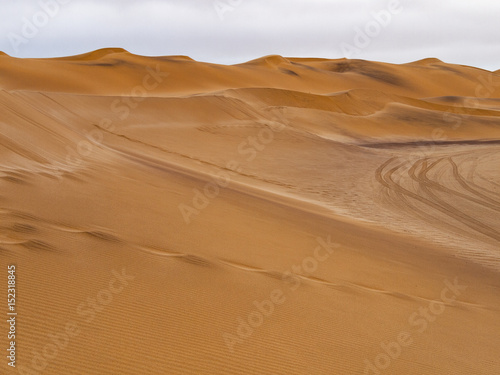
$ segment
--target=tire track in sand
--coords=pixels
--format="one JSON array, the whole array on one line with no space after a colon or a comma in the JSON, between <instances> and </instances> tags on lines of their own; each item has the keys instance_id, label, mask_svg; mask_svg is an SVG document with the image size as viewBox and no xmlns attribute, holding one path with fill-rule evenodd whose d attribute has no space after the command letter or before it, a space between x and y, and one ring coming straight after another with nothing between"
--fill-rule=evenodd
<instances>
[{"instance_id":1,"label":"tire track in sand","mask_svg":"<svg viewBox=\"0 0 500 375\"><path fill-rule=\"evenodd\" d=\"M389 190L402 194L404 196L412 198L430 207L463 224L469 228L497 241L500 241L500 233L496 230L458 209L441 199L432 191L433 183L429 183L427 173L439 163L441 159L429 164L427 158L421 159L417 161L406 171L401 171L407 163L399 163L394 167L387 169L398 157L393 157L388 160L379 167L375 173L376 180ZM409 176L417 181L422 192L424 192L427 196L420 195L402 186L402 184L394 181L393 176L396 171L400 171L402 176L406 172ZM420 168L419 172L416 171Z\"/></svg>"}]
</instances>

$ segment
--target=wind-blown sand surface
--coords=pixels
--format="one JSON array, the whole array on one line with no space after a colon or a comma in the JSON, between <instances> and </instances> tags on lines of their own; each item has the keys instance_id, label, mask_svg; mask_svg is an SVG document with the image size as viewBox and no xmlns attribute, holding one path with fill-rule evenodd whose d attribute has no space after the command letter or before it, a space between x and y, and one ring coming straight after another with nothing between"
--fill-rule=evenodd
<instances>
[{"instance_id":1,"label":"wind-blown sand surface","mask_svg":"<svg viewBox=\"0 0 500 375\"><path fill-rule=\"evenodd\" d=\"M339 374L500 374L500 74L430 59L402 65L354 60L301 59L270 56L239 65L226 66L197 62L187 57L142 57L117 49L105 49L82 55L55 59L21 59L0 55L0 253L2 276L7 281L7 264L17 265L17 369L8 367L5 357L0 364L1 374ZM1 351L9 348L5 323Z\"/></svg>"}]
</instances>

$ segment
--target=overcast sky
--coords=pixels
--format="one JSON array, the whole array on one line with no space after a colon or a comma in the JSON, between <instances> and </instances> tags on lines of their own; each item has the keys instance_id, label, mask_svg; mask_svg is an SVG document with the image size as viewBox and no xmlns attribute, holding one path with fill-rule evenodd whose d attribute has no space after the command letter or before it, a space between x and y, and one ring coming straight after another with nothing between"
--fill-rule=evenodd
<instances>
[{"instance_id":1,"label":"overcast sky","mask_svg":"<svg viewBox=\"0 0 500 375\"><path fill-rule=\"evenodd\" d=\"M222 0L0 0L0 50L17 57L49 57L73 55L105 47L122 47L133 53L145 55L187 55L197 60L225 64L239 63L270 54L278 54L290 57L315 57L336 58L347 57L398 63L413 61L428 57L436 57L446 62L470 65L490 70L500 69L500 0Z\"/></svg>"}]
</instances>

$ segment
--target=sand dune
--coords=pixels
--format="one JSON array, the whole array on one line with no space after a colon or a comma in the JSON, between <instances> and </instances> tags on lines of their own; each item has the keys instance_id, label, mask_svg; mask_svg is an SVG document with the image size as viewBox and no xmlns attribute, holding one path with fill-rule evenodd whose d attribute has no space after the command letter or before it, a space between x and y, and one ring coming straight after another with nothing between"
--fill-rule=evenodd
<instances>
[{"instance_id":1,"label":"sand dune","mask_svg":"<svg viewBox=\"0 0 500 375\"><path fill-rule=\"evenodd\" d=\"M19 59L0 54L0 259L7 280L6 265L16 264L18 285L18 311L16 370L1 362L1 373L59 374L499 374L500 335L500 173L500 73L426 59L403 65L344 59L334 60L269 56L233 66L197 62L185 56L147 57L134 55L122 49L110 48L76 56L52 59ZM1 340L4 350L9 348L5 334Z\"/></svg>"}]
</instances>

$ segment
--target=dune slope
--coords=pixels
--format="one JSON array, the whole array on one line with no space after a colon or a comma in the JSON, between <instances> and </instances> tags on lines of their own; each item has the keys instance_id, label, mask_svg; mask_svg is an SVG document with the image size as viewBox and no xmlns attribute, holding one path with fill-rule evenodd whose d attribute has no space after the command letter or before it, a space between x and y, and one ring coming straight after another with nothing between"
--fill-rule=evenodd
<instances>
[{"instance_id":1,"label":"dune slope","mask_svg":"<svg viewBox=\"0 0 500 375\"><path fill-rule=\"evenodd\" d=\"M356 60L301 59L270 56L231 66L201 63L184 56L142 57L120 49L106 49L58 59L17 59L0 53L0 259L5 278L7 265L15 264L18 286L17 369L8 368L6 359L0 363L1 373L62 374L486 374L500 373L500 215L500 74L430 59L402 65ZM6 350L9 346L5 334L0 341Z\"/></svg>"}]
</instances>

